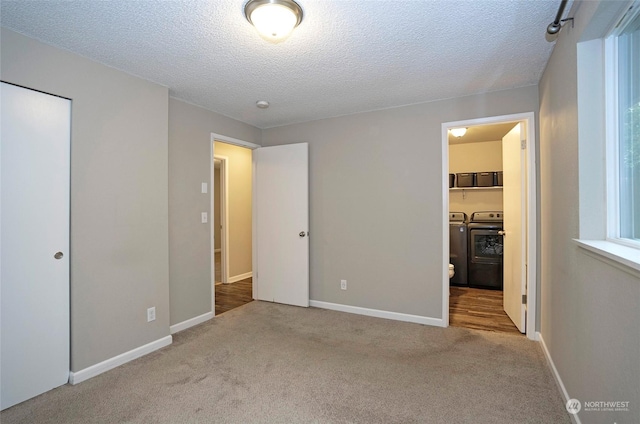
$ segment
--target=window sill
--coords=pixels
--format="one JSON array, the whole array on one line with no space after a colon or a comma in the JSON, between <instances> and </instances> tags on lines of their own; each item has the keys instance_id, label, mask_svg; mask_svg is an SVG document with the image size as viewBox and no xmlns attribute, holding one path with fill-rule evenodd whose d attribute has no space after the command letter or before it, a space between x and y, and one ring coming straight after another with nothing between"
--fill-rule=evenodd
<instances>
[{"instance_id":1,"label":"window sill","mask_svg":"<svg viewBox=\"0 0 640 424\"><path fill-rule=\"evenodd\" d=\"M636 273L640 272L640 250L635 248L603 240L584 240L574 239L578 246L590 252L594 253L601 259L605 259L605 262L613 262L614 265L618 264L624 266L629 271L634 270L636 275Z\"/></svg>"}]
</instances>

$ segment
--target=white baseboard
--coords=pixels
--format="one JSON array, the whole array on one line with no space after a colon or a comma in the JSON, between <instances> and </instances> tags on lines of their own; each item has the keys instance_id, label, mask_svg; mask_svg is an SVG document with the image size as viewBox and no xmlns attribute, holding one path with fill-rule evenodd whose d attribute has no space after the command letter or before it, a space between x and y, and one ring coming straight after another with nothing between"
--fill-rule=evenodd
<instances>
[{"instance_id":1,"label":"white baseboard","mask_svg":"<svg viewBox=\"0 0 640 424\"><path fill-rule=\"evenodd\" d=\"M252 272L248 272L248 273L241 274L231 277L228 278L228 283L232 283L246 279L252 277Z\"/></svg>"},{"instance_id":2,"label":"white baseboard","mask_svg":"<svg viewBox=\"0 0 640 424\"><path fill-rule=\"evenodd\" d=\"M570 399L571 399L557 370L542 336L541 332L536 332L538 339L542 347L543 352L551 369L552 373L564 399L565 404ZM573 423L577 424L581 424L581 421L577 414L569 414L570 417Z\"/></svg>"},{"instance_id":3,"label":"white baseboard","mask_svg":"<svg viewBox=\"0 0 640 424\"><path fill-rule=\"evenodd\" d=\"M417 323L426 325L444 327L443 319L426 317L394 312L359 307L313 300L309 301L310 306L325 309L333 310L350 313L375 317L388 319L407 322Z\"/></svg>"},{"instance_id":4,"label":"white baseboard","mask_svg":"<svg viewBox=\"0 0 640 424\"><path fill-rule=\"evenodd\" d=\"M106 360L77 372L70 372L69 379L69 383L74 385L94 377L105 372L138 358L169 345L172 343L172 337L170 335L157 340Z\"/></svg>"},{"instance_id":5,"label":"white baseboard","mask_svg":"<svg viewBox=\"0 0 640 424\"><path fill-rule=\"evenodd\" d=\"M215 316L213 312L208 312L201 315L170 326L170 334L174 334L178 332L182 331L199 324L211 319Z\"/></svg>"}]
</instances>

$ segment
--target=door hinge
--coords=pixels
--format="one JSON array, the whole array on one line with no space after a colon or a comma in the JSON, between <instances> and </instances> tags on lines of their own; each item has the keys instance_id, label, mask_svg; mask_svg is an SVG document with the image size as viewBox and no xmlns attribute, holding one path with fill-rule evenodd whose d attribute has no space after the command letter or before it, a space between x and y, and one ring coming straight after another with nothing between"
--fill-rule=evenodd
<instances>
[{"instance_id":1,"label":"door hinge","mask_svg":"<svg viewBox=\"0 0 640 424\"><path fill-rule=\"evenodd\" d=\"M527 142L526 144L526 139L522 139L524 140L521 140L521 148L522 150L526 150Z\"/></svg>"},{"instance_id":2,"label":"door hinge","mask_svg":"<svg viewBox=\"0 0 640 424\"><path fill-rule=\"evenodd\" d=\"M527 295L525 294L523 295L522 296L522 304L527 304Z\"/></svg>"}]
</instances>

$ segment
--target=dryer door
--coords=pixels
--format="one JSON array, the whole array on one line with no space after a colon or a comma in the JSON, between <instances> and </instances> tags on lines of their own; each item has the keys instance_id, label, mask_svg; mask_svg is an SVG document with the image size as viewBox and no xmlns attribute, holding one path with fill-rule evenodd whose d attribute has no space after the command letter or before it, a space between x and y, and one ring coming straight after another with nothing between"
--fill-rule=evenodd
<instances>
[{"instance_id":1,"label":"dryer door","mask_svg":"<svg viewBox=\"0 0 640 424\"><path fill-rule=\"evenodd\" d=\"M470 261L478 263L502 263L503 255L503 237L498 233L499 229L478 229L477 228L469 230L470 250Z\"/></svg>"}]
</instances>

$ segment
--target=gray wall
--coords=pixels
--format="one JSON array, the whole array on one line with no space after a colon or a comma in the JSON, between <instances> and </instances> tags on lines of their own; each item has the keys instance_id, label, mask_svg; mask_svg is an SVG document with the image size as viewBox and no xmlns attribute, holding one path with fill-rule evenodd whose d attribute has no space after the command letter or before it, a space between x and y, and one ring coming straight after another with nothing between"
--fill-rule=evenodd
<instances>
[{"instance_id":1,"label":"gray wall","mask_svg":"<svg viewBox=\"0 0 640 424\"><path fill-rule=\"evenodd\" d=\"M169 331L167 162L168 158L168 93L167 89L2 28L1 49L1 78L5 81L72 99L71 176L71 370L77 371L168 335ZM156 322L146 323L146 308L156 306Z\"/></svg>"},{"instance_id":2,"label":"gray wall","mask_svg":"<svg viewBox=\"0 0 640 424\"><path fill-rule=\"evenodd\" d=\"M210 202L211 190L206 194L201 194L201 182L210 182L211 150L211 132L242 140L259 144L260 140L260 130L249 125L198 107L173 99L169 99L169 260L171 310L170 314L171 326L211 311L211 283L210 224L200 224L200 212L210 212Z\"/></svg>"},{"instance_id":3,"label":"gray wall","mask_svg":"<svg viewBox=\"0 0 640 424\"><path fill-rule=\"evenodd\" d=\"M539 110L537 86L527 87L323 120L263 130L262 141L265 146L301 142L309 142L310 172L310 298L316 300L436 318L442 318L442 269L444 259L442 253L442 155L441 124L445 122L533 111ZM348 291L340 291L340 279L348 280Z\"/></svg>"},{"instance_id":4,"label":"gray wall","mask_svg":"<svg viewBox=\"0 0 640 424\"><path fill-rule=\"evenodd\" d=\"M630 401L631 413L614 413L580 412L582 423L619 422L640 422L640 274L632 272L628 273L589 254L571 240L579 237L579 185L576 44L583 36L593 17L602 17L601 2L583 2L575 15L575 28L565 25L539 85L540 106L541 230L541 333L570 397L585 401L604 401L609 400Z\"/></svg>"}]
</instances>

